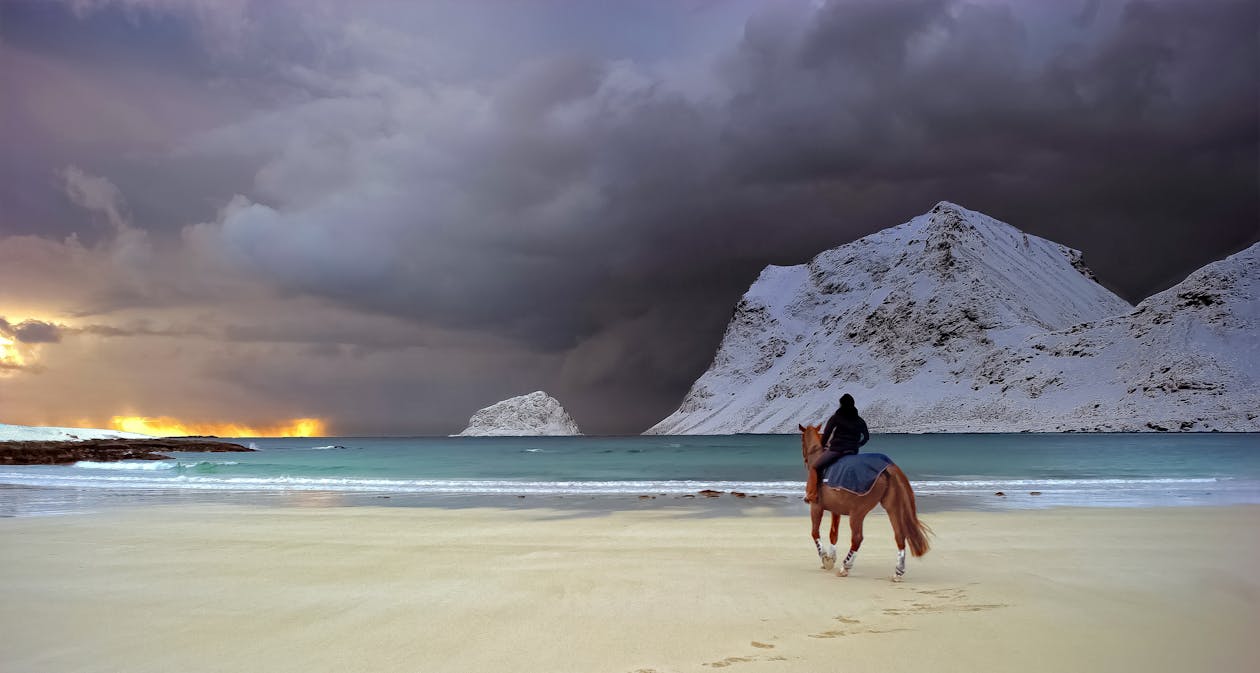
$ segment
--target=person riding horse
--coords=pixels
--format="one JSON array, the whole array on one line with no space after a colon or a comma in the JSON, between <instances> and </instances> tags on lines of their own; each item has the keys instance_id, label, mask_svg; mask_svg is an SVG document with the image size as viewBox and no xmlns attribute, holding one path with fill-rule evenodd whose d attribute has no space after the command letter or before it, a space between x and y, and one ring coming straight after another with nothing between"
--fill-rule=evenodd
<instances>
[{"instance_id":1,"label":"person riding horse","mask_svg":"<svg viewBox=\"0 0 1260 673\"><path fill-rule=\"evenodd\" d=\"M839 400L840 406L827 422L822 435L823 446L827 449L814 462L811 466L817 474L819 485L823 480L823 473L826 468L844 456L857 454L859 450L870 438L868 427L857 411L854 398L846 393Z\"/></svg>"},{"instance_id":2,"label":"person riding horse","mask_svg":"<svg viewBox=\"0 0 1260 673\"><path fill-rule=\"evenodd\" d=\"M829 452L825 447L821 425L799 425L803 463L807 470L806 499L810 502L811 536L824 570L834 568L837 558L838 529L841 516L848 514L851 534L849 550L837 575L846 577L854 566L856 556L862 544L864 518L878 505L887 512L898 550L898 560L892 579L900 582L905 572L905 557L907 548L913 556L920 557L928 552L931 529L917 517L917 506L913 486L904 472L885 455L871 452L846 459L844 472L857 479L840 478L837 484L820 485L814 469L824 467L846 453L853 454L869 437L865 424L858 416L851 397L846 395L839 411L828 424ZM821 541L820 528L823 517L828 511L831 515L830 546ZM838 454L829 459L827 453Z\"/></svg>"}]
</instances>

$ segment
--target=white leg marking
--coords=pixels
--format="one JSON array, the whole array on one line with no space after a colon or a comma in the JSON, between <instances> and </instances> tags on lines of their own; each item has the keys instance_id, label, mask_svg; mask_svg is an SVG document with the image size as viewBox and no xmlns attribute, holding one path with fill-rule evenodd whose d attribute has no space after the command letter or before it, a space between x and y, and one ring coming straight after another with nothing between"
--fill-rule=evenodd
<instances>
[{"instance_id":1,"label":"white leg marking","mask_svg":"<svg viewBox=\"0 0 1260 673\"><path fill-rule=\"evenodd\" d=\"M837 572L837 576L843 577L848 576L849 572L854 565L857 551L850 550L846 555L843 561L842 568L841 570Z\"/></svg>"},{"instance_id":2,"label":"white leg marking","mask_svg":"<svg viewBox=\"0 0 1260 673\"><path fill-rule=\"evenodd\" d=\"M905 555L906 553L904 549L898 550L898 561L893 579L894 583L901 581L905 572L905 562L906 564Z\"/></svg>"}]
</instances>

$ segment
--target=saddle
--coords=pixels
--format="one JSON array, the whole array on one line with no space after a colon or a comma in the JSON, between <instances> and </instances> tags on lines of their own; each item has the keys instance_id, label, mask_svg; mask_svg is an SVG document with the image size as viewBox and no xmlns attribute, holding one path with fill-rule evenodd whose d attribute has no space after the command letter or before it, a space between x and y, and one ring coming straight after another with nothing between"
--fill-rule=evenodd
<instances>
[{"instance_id":1,"label":"saddle","mask_svg":"<svg viewBox=\"0 0 1260 673\"><path fill-rule=\"evenodd\" d=\"M865 495L873 486L876 479L893 463L886 455L878 453L860 453L843 457L826 468L823 475L823 482L830 487L845 490L858 495Z\"/></svg>"}]
</instances>

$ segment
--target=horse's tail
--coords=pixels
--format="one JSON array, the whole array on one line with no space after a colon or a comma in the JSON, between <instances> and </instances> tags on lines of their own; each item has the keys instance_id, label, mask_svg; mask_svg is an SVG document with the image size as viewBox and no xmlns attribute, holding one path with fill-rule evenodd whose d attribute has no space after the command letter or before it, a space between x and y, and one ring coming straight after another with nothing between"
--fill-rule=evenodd
<instances>
[{"instance_id":1,"label":"horse's tail","mask_svg":"<svg viewBox=\"0 0 1260 673\"><path fill-rule=\"evenodd\" d=\"M917 517L917 508L914 493L909 480L904 473L895 465L888 465L887 472L890 476L889 501L885 508L891 517L894 517L908 544L913 556L920 557L926 554L930 548L927 535L933 531Z\"/></svg>"}]
</instances>

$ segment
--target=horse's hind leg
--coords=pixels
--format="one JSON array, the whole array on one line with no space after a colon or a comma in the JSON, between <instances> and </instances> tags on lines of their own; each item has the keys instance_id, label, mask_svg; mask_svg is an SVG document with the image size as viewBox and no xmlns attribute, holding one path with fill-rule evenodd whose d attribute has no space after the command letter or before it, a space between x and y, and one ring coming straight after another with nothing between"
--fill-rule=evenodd
<instances>
[{"instance_id":1,"label":"horse's hind leg","mask_svg":"<svg viewBox=\"0 0 1260 673\"><path fill-rule=\"evenodd\" d=\"M898 559L892 579L893 582L901 582L906 570L906 532L901 524L900 512L895 509L889 509L890 504L895 508L899 506L890 502L884 505L889 514L889 519L893 529L894 540L898 550Z\"/></svg>"},{"instance_id":2,"label":"horse's hind leg","mask_svg":"<svg viewBox=\"0 0 1260 673\"><path fill-rule=\"evenodd\" d=\"M890 491L883 498L881 503L888 514L888 523L892 523L892 541L897 543L897 566L892 571L892 582L900 582L906 574L906 528L901 525L901 508L906 506Z\"/></svg>"},{"instance_id":3,"label":"horse's hind leg","mask_svg":"<svg viewBox=\"0 0 1260 673\"><path fill-rule=\"evenodd\" d=\"M898 548L898 559L892 579L893 582L901 582L906 570L906 559L905 536L899 525L894 520L893 525L895 542Z\"/></svg>"}]
</instances>

